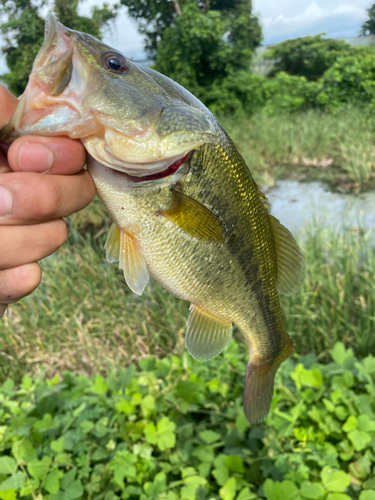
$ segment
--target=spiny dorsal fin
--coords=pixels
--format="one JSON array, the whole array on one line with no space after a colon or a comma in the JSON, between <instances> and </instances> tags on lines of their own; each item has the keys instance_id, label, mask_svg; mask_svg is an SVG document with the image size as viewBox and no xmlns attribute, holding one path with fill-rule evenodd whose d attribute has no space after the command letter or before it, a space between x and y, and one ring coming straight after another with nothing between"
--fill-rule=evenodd
<instances>
[{"instance_id":1,"label":"spiny dorsal fin","mask_svg":"<svg viewBox=\"0 0 375 500\"><path fill-rule=\"evenodd\" d=\"M286 295L292 295L298 292L302 284L304 275L304 257L298 245L290 231L283 226L276 218L271 215L269 215L272 225L275 241L277 257L277 288L280 293Z\"/></svg>"},{"instance_id":2,"label":"spiny dorsal fin","mask_svg":"<svg viewBox=\"0 0 375 500\"><path fill-rule=\"evenodd\" d=\"M191 304L190 309L190 314L187 323L187 327L185 339L185 344L191 356L200 361L211 359L220 353L230 341L232 337L232 323L223 321L219 319L195 304Z\"/></svg>"},{"instance_id":3,"label":"spiny dorsal fin","mask_svg":"<svg viewBox=\"0 0 375 500\"><path fill-rule=\"evenodd\" d=\"M119 266L124 272L124 276L127 284L134 293L141 296L149 280L149 273L144 259L142 254L133 238L123 230L121 230L120 243Z\"/></svg>"},{"instance_id":4,"label":"spiny dorsal fin","mask_svg":"<svg viewBox=\"0 0 375 500\"><path fill-rule=\"evenodd\" d=\"M170 207L166 209L161 209L159 212L186 232L194 237L205 240L211 240L222 241L224 237L222 224L212 212L200 202L189 196L181 192L172 189L172 201Z\"/></svg>"},{"instance_id":5,"label":"spiny dorsal fin","mask_svg":"<svg viewBox=\"0 0 375 500\"><path fill-rule=\"evenodd\" d=\"M106 250L106 257L107 261L111 263L119 261L120 245L120 229L114 224L112 224L108 232L106 242L104 246Z\"/></svg>"},{"instance_id":6,"label":"spiny dorsal fin","mask_svg":"<svg viewBox=\"0 0 375 500\"><path fill-rule=\"evenodd\" d=\"M263 205L267 211L268 212L270 212L271 207L269 203L268 199L264 194L262 191L260 191L259 187L255 184L259 194L261 201Z\"/></svg>"}]
</instances>

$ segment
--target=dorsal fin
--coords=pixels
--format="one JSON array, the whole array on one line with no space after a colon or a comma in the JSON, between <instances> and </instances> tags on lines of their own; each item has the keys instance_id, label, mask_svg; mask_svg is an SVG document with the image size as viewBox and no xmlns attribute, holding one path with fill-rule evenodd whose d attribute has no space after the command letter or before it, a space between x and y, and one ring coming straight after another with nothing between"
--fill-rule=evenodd
<instances>
[{"instance_id":1,"label":"dorsal fin","mask_svg":"<svg viewBox=\"0 0 375 500\"><path fill-rule=\"evenodd\" d=\"M277 286L279 293L286 295L292 295L298 292L302 284L304 275L304 257L298 245L290 231L283 226L274 216L269 215L272 225L276 248L277 258Z\"/></svg>"},{"instance_id":2,"label":"dorsal fin","mask_svg":"<svg viewBox=\"0 0 375 500\"><path fill-rule=\"evenodd\" d=\"M260 196L261 201L263 205L267 211L268 212L270 212L271 207L269 203L268 199L264 194L264 193L260 191L257 185L255 184L257 189Z\"/></svg>"}]
</instances>

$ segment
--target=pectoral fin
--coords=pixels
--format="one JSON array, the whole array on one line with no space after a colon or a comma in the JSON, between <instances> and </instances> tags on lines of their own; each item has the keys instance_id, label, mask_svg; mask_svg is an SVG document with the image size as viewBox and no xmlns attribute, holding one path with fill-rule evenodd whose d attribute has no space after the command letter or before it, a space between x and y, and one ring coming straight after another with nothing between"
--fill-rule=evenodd
<instances>
[{"instance_id":1,"label":"pectoral fin","mask_svg":"<svg viewBox=\"0 0 375 500\"><path fill-rule=\"evenodd\" d=\"M171 190L172 194L172 201L170 207L166 209L162 209L158 212L160 213L182 229L194 237L205 240L210 240L223 241L224 235L222 223L207 207L193 198L185 194L175 190Z\"/></svg>"},{"instance_id":2,"label":"pectoral fin","mask_svg":"<svg viewBox=\"0 0 375 500\"><path fill-rule=\"evenodd\" d=\"M134 293L141 296L149 280L149 275L145 261L141 252L133 238L121 229L120 243L119 266L124 272L124 276L127 284Z\"/></svg>"},{"instance_id":3,"label":"pectoral fin","mask_svg":"<svg viewBox=\"0 0 375 500\"><path fill-rule=\"evenodd\" d=\"M276 218L271 215L270 216L275 241L277 257L277 287L279 292L286 295L292 295L298 292L302 284L304 275L304 257L298 245L290 231L283 226Z\"/></svg>"},{"instance_id":4,"label":"pectoral fin","mask_svg":"<svg viewBox=\"0 0 375 500\"><path fill-rule=\"evenodd\" d=\"M107 260L111 263L119 261L119 267L123 270L126 283L133 292L138 295L142 295L143 291L149 280L149 275L145 261L141 252L133 238L124 231L119 229L115 224L112 224L108 232L107 238L105 243L106 255Z\"/></svg>"},{"instance_id":5,"label":"pectoral fin","mask_svg":"<svg viewBox=\"0 0 375 500\"><path fill-rule=\"evenodd\" d=\"M120 229L114 224L112 224L108 232L106 242L104 247L106 250L106 257L107 261L111 263L119 261L120 245L120 241L121 235Z\"/></svg>"},{"instance_id":6,"label":"pectoral fin","mask_svg":"<svg viewBox=\"0 0 375 500\"><path fill-rule=\"evenodd\" d=\"M232 323L223 321L219 319L203 309L191 303L190 310L190 314L187 323L187 327L185 339L185 344L190 354L196 359L200 361L210 359L219 354L226 346L230 341L232 337Z\"/></svg>"}]
</instances>

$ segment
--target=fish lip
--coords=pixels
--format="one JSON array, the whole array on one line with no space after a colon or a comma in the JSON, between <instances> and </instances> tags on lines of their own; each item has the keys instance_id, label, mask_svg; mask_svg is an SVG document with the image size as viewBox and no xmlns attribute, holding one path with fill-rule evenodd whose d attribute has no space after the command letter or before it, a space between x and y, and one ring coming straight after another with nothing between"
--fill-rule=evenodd
<instances>
[{"instance_id":1,"label":"fish lip","mask_svg":"<svg viewBox=\"0 0 375 500\"><path fill-rule=\"evenodd\" d=\"M144 177L149 177L153 175L157 175L163 172L168 169L174 164L190 154L188 153L184 153L175 157L167 158L162 159L155 162L121 162L124 166L109 166L114 170L124 173L131 178L139 178L140 181Z\"/></svg>"},{"instance_id":2,"label":"fish lip","mask_svg":"<svg viewBox=\"0 0 375 500\"><path fill-rule=\"evenodd\" d=\"M181 166L185 164L190 158L192 152L189 152L177 160L172 163L163 171L152 174L139 176L135 176L125 173L129 179L135 183L140 183L154 181L164 179L173 175L177 173Z\"/></svg>"},{"instance_id":3,"label":"fish lip","mask_svg":"<svg viewBox=\"0 0 375 500\"><path fill-rule=\"evenodd\" d=\"M157 186L160 188L165 184L174 184L173 180L176 179L175 182L188 173L191 157L194 151L193 149L186 154L179 159L185 159L178 167L176 170L157 179L149 179L154 175L133 176L125 172L126 171L116 169L102 163L89 155L88 160L88 169L94 178L103 179L107 178L107 183L117 185L120 178L122 189L140 189L144 187ZM107 174L104 173L112 170L113 174L109 174L110 180L108 180ZM170 167L164 170L167 171L176 161L170 163ZM118 180L114 181L117 175ZM98 169L102 173L98 174Z\"/></svg>"}]
</instances>

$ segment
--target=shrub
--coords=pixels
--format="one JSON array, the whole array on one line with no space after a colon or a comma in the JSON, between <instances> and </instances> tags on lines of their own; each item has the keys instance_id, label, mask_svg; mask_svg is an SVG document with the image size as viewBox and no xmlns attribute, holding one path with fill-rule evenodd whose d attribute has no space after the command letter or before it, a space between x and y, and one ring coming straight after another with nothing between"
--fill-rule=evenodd
<instances>
[{"instance_id":1,"label":"shrub","mask_svg":"<svg viewBox=\"0 0 375 500\"><path fill-rule=\"evenodd\" d=\"M272 79L246 71L230 72L226 78L205 89L201 87L194 90L196 94L210 109L213 113L230 115L231 114L249 116L260 110L273 114L279 112L292 112L307 109L314 104L319 86L314 82L308 82L305 77L292 76L282 72Z\"/></svg>"},{"instance_id":2,"label":"shrub","mask_svg":"<svg viewBox=\"0 0 375 500\"><path fill-rule=\"evenodd\" d=\"M282 112L292 112L306 109L314 104L319 85L314 82L309 82L304 76L292 76L280 71L274 79L266 79L265 84L265 88L266 100L264 110L271 113Z\"/></svg>"},{"instance_id":3,"label":"shrub","mask_svg":"<svg viewBox=\"0 0 375 500\"><path fill-rule=\"evenodd\" d=\"M351 54L354 50L352 46L340 40L328 39L322 38L322 34L314 36L308 36L284 41L269 48L265 55L265 59L275 60L274 66L269 75L274 76L280 72L285 72L290 75L303 76L307 79L315 81L319 79L324 73L328 69L336 62L337 58L343 55Z\"/></svg>"},{"instance_id":4,"label":"shrub","mask_svg":"<svg viewBox=\"0 0 375 500\"><path fill-rule=\"evenodd\" d=\"M326 71L319 83L319 91L317 97L317 103L324 108L328 110L336 109L344 103L351 103L357 105L375 106L375 51L370 48L358 48L356 55L346 56L340 57L332 67Z\"/></svg>"}]
</instances>

